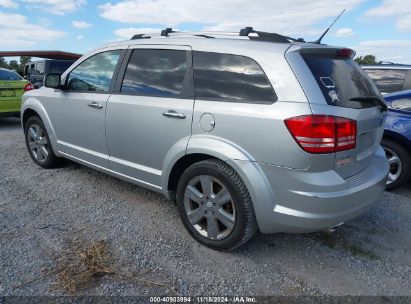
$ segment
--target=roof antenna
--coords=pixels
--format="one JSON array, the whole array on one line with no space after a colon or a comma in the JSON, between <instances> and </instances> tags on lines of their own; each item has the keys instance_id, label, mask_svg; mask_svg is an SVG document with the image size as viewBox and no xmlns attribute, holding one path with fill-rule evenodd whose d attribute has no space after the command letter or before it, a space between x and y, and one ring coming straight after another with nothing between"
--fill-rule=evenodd
<instances>
[{"instance_id":1,"label":"roof antenna","mask_svg":"<svg viewBox=\"0 0 411 304\"><path fill-rule=\"evenodd\" d=\"M343 9L343 10L336 18L332 23L318 39L310 43L317 44L321 44L321 41L323 38L327 33L330 29L336 22L340 17L346 10L347 9Z\"/></svg>"}]
</instances>

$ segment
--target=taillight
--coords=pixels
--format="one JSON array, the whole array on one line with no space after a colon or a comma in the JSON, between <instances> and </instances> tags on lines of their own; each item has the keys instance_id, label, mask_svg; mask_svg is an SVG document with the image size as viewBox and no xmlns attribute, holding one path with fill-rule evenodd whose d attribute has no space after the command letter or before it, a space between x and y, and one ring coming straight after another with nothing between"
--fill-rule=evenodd
<instances>
[{"instance_id":1,"label":"taillight","mask_svg":"<svg viewBox=\"0 0 411 304\"><path fill-rule=\"evenodd\" d=\"M344 49L340 49L337 53L336 55L337 57L346 58L353 58L355 55L355 51L351 49L347 48L342 48Z\"/></svg>"},{"instance_id":2,"label":"taillight","mask_svg":"<svg viewBox=\"0 0 411 304\"><path fill-rule=\"evenodd\" d=\"M352 149L356 147L356 121L346 118L327 115L305 115L286 119L285 123L287 127L293 137L303 150L310 153L332 153Z\"/></svg>"},{"instance_id":3,"label":"taillight","mask_svg":"<svg viewBox=\"0 0 411 304\"><path fill-rule=\"evenodd\" d=\"M27 83L24 88L25 93L26 92L34 89L34 87L31 83Z\"/></svg>"}]
</instances>

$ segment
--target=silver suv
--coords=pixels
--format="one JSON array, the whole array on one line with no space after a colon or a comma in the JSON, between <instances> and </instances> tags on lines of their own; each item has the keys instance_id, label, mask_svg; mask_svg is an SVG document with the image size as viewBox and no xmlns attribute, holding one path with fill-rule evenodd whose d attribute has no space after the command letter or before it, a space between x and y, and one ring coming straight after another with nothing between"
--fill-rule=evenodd
<instances>
[{"instance_id":1,"label":"silver suv","mask_svg":"<svg viewBox=\"0 0 411 304\"><path fill-rule=\"evenodd\" d=\"M258 228L263 233L288 232L298 233L318 231L338 225L366 211L384 190L388 171L388 162L380 145L386 114L386 107L379 92L359 66L352 61L353 50L310 43L275 34L254 31L248 28L238 33L205 32L181 33L166 30L160 35L137 35L128 41L112 43L83 56L63 74L47 74L44 87L24 95L21 113L27 148L34 162L45 168L51 168L63 157L161 193L176 202L183 224L197 241L214 249L225 250L233 249L249 240Z\"/></svg>"}]
</instances>

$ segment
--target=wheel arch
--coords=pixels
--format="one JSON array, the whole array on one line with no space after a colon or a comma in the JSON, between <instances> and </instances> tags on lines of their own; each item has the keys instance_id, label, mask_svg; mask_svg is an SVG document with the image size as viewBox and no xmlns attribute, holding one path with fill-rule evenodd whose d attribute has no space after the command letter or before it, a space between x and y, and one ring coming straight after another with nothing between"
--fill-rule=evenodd
<instances>
[{"instance_id":1,"label":"wheel arch","mask_svg":"<svg viewBox=\"0 0 411 304\"><path fill-rule=\"evenodd\" d=\"M411 155L411 141L409 140L404 136L403 135L396 132L393 132L389 130L385 130L384 132L383 139L391 140L403 146L409 151Z\"/></svg>"},{"instance_id":2,"label":"wheel arch","mask_svg":"<svg viewBox=\"0 0 411 304\"><path fill-rule=\"evenodd\" d=\"M267 220L269 220L274 208L275 196L266 176L257 161L250 155L235 145L222 139L211 136L193 136L179 152L167 157L167 167L163 169L162 178L162 184L163 194L168 198L175 200L175 189L173 189L177 184L182 172L191 165L201 160L213 158L223 161L233 168L241 178L245 184L252 200L258 224L261 230Z\"/></svg>"},{"instance_id":3,"label":"wheel arch","mask_svg":"<svg viewBox=\"0 0 411 304\"><path fill-rule=\"evenodd\" d=\"M35 98L30 98L25 100L21 110L21 122L23 131L25 128L25 124L28 118L34 115L39 116L46 128L49 138L52 147L56 154L57 140L54 129L52 125L49 117L43 105Z\"/></svg>"},{"instance_id":4,"label":"wheel arch","mask_svg":"<svg viewBox=\"0 0 411 304\"><path fill-rule=\"evenodd\" d=\"M184 170L194 163L211 158L215 158L226 162L233 167L233 162L229 160L252 160L251 156L232 143L218 137L207 135L193 135L195 136L185 138L179 141L170 149L165 158L162 173L162 178L161 185L165 195L170 198L173 198L173 192L176 188L179 177Z\"/></svg>"}]
</instances>

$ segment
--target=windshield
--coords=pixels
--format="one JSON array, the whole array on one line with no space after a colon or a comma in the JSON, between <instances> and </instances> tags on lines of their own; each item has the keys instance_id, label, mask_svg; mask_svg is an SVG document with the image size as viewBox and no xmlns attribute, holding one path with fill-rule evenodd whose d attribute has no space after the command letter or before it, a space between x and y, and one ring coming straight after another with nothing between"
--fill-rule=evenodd
<instances>
[{"instance_id":1,"label":"windshield","mask_svg":"<svg viewBox=\"0 0 411 304\"><path fill-rule=\"evenodd\" d=\"M63 74L68 67L70 67L73 62L71 61L55 61L53 62L49 62L49 69L50 69L49 73L54 73Z\"/></svg>"},{"instance_id":2,"label":"windshield","mask_svg":"<svg viewBox=\"0 0 411 304\"><path fill-rule=\"evenodd\" d=\"M0 69L0 80L5 81L11 81L22 80L22 78L16 73L12 71L6 70L4 70Z\"/></svg>"},{"instance_id":3,"label":"windshield","mask_svg":"<svg viewBox=\"0 0 411 304\"><path fill-rule=\"evenodd\" d=\"M324 97L329 105L354 108L365 108L379 106L380 104L378 100L382 99L378 90L362 69L351 59L330 57L324 57L324 55L311 55L302 55L307 65L311 71L319 86L322 92ZM372 97L377 98L373 102ZM369 97L362 99L360 97Z\"/></svg>"}]
</instances>

